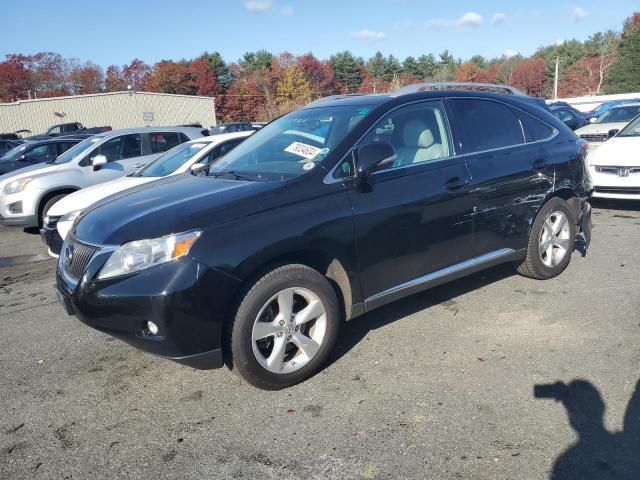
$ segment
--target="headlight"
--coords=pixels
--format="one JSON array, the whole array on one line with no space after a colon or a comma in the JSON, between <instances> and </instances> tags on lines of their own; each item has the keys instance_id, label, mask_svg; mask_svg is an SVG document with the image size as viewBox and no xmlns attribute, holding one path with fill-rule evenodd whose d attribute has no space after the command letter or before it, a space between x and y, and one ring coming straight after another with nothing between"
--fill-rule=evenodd
<instances>
[{"instance_id":1,"label":"headlight","mask_svg":"<svg viewBox=\"0 0 640 480\"><path fill-rule=\"evenodd\" d=\"M99 273L98 279L105 279L127 274L177 259L187 254L192 245L201 236L201 231L193 231L180 234L171 235L155 239L139 240L126 243L117 248L111 255Z\"/></svg>"},{"instance_id":2,"label":"headlight","mask_svg":"<svg viewBox=\"0 0 640 480\"><path fill-rule=\"evenodd\" d=\"M67 213L60 218L59 222L72 222L79 216L82 211L83 210L78 210Z\"/></svg>"},{"instance_id":3,"label":"headlight","mask_svg":"<svg viewBox=\"0 0 640 480\"><path fill-rule=\"evenodd\" d=\"M32 180L32 178L24 178L17 180L13 181L5 185L3 192L6 195L22 192L26 187Z\"/></svg>"}]
</instances>

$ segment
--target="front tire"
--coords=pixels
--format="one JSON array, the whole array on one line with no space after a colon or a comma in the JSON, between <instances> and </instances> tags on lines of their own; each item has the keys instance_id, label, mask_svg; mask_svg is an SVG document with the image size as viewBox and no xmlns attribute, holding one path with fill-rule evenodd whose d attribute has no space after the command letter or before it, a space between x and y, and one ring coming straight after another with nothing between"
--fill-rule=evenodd
<instances>
[{"instance_id":1,"label":"front tire","mask_svg":"<svg viewBox=\"0 0 640 480\"><path fill-rule=\"evenodd\" d=\"M543 280L555 277L564 271L570 262L571 254L574 248L577 229L574 215L566 201L556 197L548 201L540 210L537 215L530 233L526 258L517 266L517 270L521 275L531 278Z\"/></svg>"},{"instance_id":2,"label":"front tire","mask_svg":"<svg viewBox=\"0 0 640 480\"><path fill-rule=\"evenodd\" d=\"M242 299L233 317L225 329L225 353L227 365L256 387L269 390L283 389L303 381L315 374L327 361L336 341L340 323L339 301L333 288L326 278L316 271L304 265L293 264L280 267L266 274L250 287Z\"/></svg>"},{"instance_id":3,"label":"front tire","mask_svg":"<svg viewBox=\"0 0 640 480\"><path fill-rule=\"evenodd\" d=\"M43 207L41 211L38 219L40 228L44 225L44 221L46 217L48 212L53 205L66 196L65 194L60 194L62 195L57 195L47 200Z\"/></svg>"}]
</instances>

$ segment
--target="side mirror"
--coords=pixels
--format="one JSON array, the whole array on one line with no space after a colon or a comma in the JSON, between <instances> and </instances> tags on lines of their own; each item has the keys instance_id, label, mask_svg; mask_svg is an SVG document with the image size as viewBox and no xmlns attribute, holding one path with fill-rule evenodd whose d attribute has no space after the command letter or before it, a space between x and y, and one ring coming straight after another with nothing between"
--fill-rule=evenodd
<instances>
[{"instance_id":1,"label":"side mirror","mask_svg":"<svg viewBox=\"0 0 640 480\"><path fill-rule=\"evenodd\" d=\"M357 157L356 176L359 178L363 178L376 170L392 163L396 160L397 156L393 146L389 143L371 143L363 146L359 148Z\"/></svg>"},{"instance_id":2,"label":"side mirror","mask_svg":"<svg viewBox=\"0 0 640 480\"><path fill-rule=\"evenodd\" d=\"M99 170L102 166L107 164L107 158L103 155L97 155L91 159L91 163L93 167L94 172L95 171Z\"/></svg>"},{"instance_id":3,"label":"side mirror","mask_svg":"<svg viewBox=\"0 0 640 480\"><path fill-rule=\"evenodd\" d=\"M592 117L590 118L589 119L589 123L593 124L594 123L597 121L597 117Z\"/></svg>"},{"instance_id":4,"label":"side mirror","mask_svg":"<svg viewBox=\"0 0 640 480\"><path fill-rule=\"evenodd\" d=\"M192 174L197 174L207 167L207 164L203 163L196 163L191 166L190 170Z\"/></svg>"},{"instance_id":5,"label":"side mirror","mask_svg":"<svg viewBox=\"0 0 640 480\"><path fill-rule=\"evenodd\" d=\"M26 154L23 154L19 156L17 160L20 161L25 161L27 159Z\"/></svg>"},{"instance_id":6,"label":"side mirror","mask_svg":"<svg viewBox=\"0 0 640 480\"><path fill-rule=\"evenodd\" d=\"M616 135L619 131L619 129L612 129L608 131L608 136L607 138L609 139Z\"/></svg>"}]
</instances>

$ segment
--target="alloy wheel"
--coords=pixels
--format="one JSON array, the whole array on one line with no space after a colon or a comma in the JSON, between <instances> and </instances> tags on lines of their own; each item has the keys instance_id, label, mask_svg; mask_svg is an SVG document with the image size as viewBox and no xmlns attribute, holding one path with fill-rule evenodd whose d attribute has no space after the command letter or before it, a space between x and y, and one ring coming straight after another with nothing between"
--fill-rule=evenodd
<instances>
[{"instance_id":1,"label":"alloy wheel","mask_svg":"<svg viewBox=\"0 0 640 480\"><path fill-rule=\"evenodd\" d=\"M264 304L256 318L252 331L252 346L254 355L262 367L273 373L282 374L291 373L303 367L313 359L319 350L324 340L327 328L327 319L325 307L319 297L309 289L293 287L282 290L273 296Z\"/></svg>"},{"instance_id":2,"label":"alloy wheel","mask_svg":"<svg viewBox=\"0 0 640 480\"><path fill-rule=\"evenodd\" d=\"M560 211L555 211L548 215L543 225L540 237L539 246L539 251L540 257L544 265L550 268L553 268L562 262L570 248L571 230L570 232L571 225L566 214Z\"/></svg>"}]
</instances>

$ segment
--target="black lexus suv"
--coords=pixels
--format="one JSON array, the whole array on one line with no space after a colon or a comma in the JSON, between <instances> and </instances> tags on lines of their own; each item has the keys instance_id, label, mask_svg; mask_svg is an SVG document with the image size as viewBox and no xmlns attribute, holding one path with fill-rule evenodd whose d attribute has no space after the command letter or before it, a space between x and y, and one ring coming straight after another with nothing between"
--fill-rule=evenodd
<instances>
[{"instance_id":1,"label":"black lexus suv","mask_svg":"<svg viewBox=\"0 0 640 480\"><path fill-rule=\"evenodd\" d=\"M321 368L335 344L341 322L403 297L501 263L512 262L521 274L538 280L557 276L568 266L577 234L590 238L589 181L585 169L586 144L537 101L506 87L508 94L453 88L436 90L425 84L407 87L393 94L336 96L322 99L277 119L255 133L208 170L171 177L115 195L87 209L76 220L62 248L57 270L57 289L64 308L85 323L149 352L204 370L226 364L255 386L267 389L285 388L309 377Z\"/></svg>"}]
</instances>

